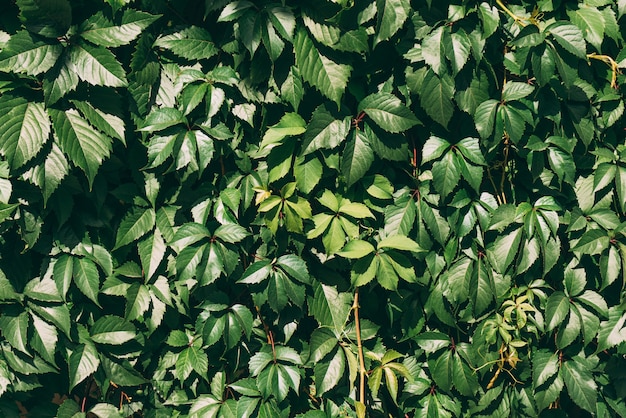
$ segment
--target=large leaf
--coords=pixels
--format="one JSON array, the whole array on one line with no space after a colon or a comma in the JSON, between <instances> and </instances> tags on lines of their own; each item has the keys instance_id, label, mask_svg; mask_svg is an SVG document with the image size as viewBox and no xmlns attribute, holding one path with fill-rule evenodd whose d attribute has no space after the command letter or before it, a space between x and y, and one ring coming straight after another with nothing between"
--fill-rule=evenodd
<instances>
[{"instance_id":1,"label":"large leaf","mask_svg":"<svg viewBox=\"0 0 626 418\"><path fill-rule=\"evenodd\" d=\"M363 177L367 172L374 160L374 154L367 137L362 131L358 130L353 133L351 140L347 142L342 154L341 165L341 170L348 188Z\"/></svg>"},{"instance_id":2,"label":"large leaf","mask_svg":"<svg viewBox=\"0 0 626 418\"><path fill-rule=\"evenodd\" d=\"M350 123L348 118L340 119L336 119L327 109L324 104L315 110L307 127L304 136L304 142L302 148L302 156L321 149L332 149L338 146L347 137L350 127Z\"/></svg>"},{"instance_id":3,"label":"large leaf","mask_svg":"<svg viewBox=\"0 0 626 418\"><path fill-rule=\"evenodd\" d=\"M218 49L212 41L210 34L205 30L199 27L192 26L188 28L170 35L162 36L155 41L154 46L164 48L169 50L178 56L184 58L191 60L196 60L206 58L210 58L218 53Z\"/></svg>"},{"instance_id":4,"label":"large leaf","mask_svg":"<svg viewBox=\"0 0 626 418\"><path fill-rule=\"evenodd\" d=\"M133 339L137 334L135 326L131 323L120 317L112 315L105 315L97 320L93 325L90 330L91 337L94 342L102 344L119 345L123 344Z\"/></svg>"},{"instance_id":5,"label":"large leaf","mask_svg":"<svg viewBox=\"0 0 626 418\"><path fill-rule=\"evenodd\" d=\"M439 77L432 71L428 71L422 83L422 87L420 97L420 103L428 115L435 121L446 128L452 117L454 108L452 101L454 90L454 86L447 76Z\"/></svg>"},{"instance_id":6,"label":"large leaf","mask_svg":"<svg viewBox=\"0 0 626 418\"><path fill-rule=\"evenodd\" d=\"M133 208L122 220L117 230L115 248L118 248L137 240L154 228L156 220L156 214L153 208Z\"/></svg>"},{"instance_id":7,"label":"large leaf","mask_svg":"<svg viewBox=\"0 0 626 418\"><path fill-rule=\"evenodd\" d=\"M387 93L376 93L366 97L359 103L358 112L364 112L377 123L380 127L389 132L395 133L404 131L416 125L419 121L407 107L394 95Z\"/></svg>"},{"instance_id":8,"label":"large leaf","mask_svg":"<svg viewBox=\"0 0 626 418\"><path fill-rule=\"evenodd\" d=\"M63 111L49 109L58 143L61 149L70 159L74 164L81 168L87 177L90 185L92 184L100 166L105 158L108 157L111 150L112 140L107 136L96 130L84 119L79 114L76 110L72 109L62 112Z\"/></svg>"},{"instance_id":9,"label":"large leaf","mask_svg":"<svg viewBox=\"0 0 626 418\"><path fill-rule=\"evenodd\" d=\"M82 344L72 351L68 360L70 384L69 385L70 390L91 375L96 372L100 363L97 351L92 343Z\"/></svg>"},{"instance_id":10,"label":"large leaf","mask_svg":"<svg viewBox=\"0 0 626 418\"><path fill-rule=\"evenodd\" d=\"M581 30L576 26L570 23L559 21L553 23L545 28L545 31L551 34L558 43L566 50L572 54L580 58L585 58L586 54L586 44Z\"/></svg>"},{"instance_id":11,"label":"large leaf","mask_svg":"<svg viewBox=\"0 0 626 418\"><path fill-rule=\"evenodd\" d=\"M95 264L90 260L86 258L74 257L73 260L73 273L74 281L81 292L99 306L98 297L100 282L99 273Z\"/></svg>"},{"instance_id":12,"label":"large leaf","mask_svg":"<svg viewBox=\"0 0 626 418\"><path fill-rule=\"evenodd\" d=\"M562 374L565 385L572 400L583 409L592 413L596 410L597 396L598 398L597 386L590 372L585 367L584 363L574 360L565 361L561 367Z\"/></svg>"},{"instance_id":13,"label":"large leaf","mask_svg":"<svg viewBox=\"0 0 626 418\"><path fill-rule=\"evenodd\" d=\"M324 95L328 98L339 104L347 85L347 82L351 72L351 67L344 64L338 64L320 53L304 29L300 28L296 33L294 41L294 46L297 66L303 79L316 88Z\"/></svg>"},{"instance_id":14,"label":"large leaf","mask_svg":"<svg viewBox=\"0 0 626 418\"><path fill-rule=\"evenodd\" d=\"M33 167L24 174L24 178L30 181L42 190L45 205L52 194L58 187L63 179L69 172L69 165L66 158L56 143L53 143L50 151L46 157L44 163Z\"/></svg>"},{"instance_id":15,"label":"large leaf","mask_svg":"<svg viewBox=\"0 0 626 418\"><path fill-rule=\"evenodd\" d=\"M336 287L326 285L322 283L315 282L314 287L314 296L310 298L308 303L310 314L323 326L331 327L337 332L341 332L344 328L352 307L352 294L338 291Z\"/></svg>"},{"instance_id":16,"label":"large leaf","mask_svg":"<svg viewBox=\"0 0 626 418\"><path fill-rule=\"evenodd\" d=\"M375 44L388 39L394 35L401 28L408 17L411 8L409 0L376 0L376 6L378 15L377 22L377 29L376 33Z\"/></svg>"},{"instance_id":17,"label":"large leaf","mask_svg":"<svg viewBox=\"0 0 626 418\"><path fill-rule=\"evenodd\" d=\"M127 85L126 75L125 71L113 53L105 48L92 46L86 43L73 45L70 51L70 59L73 67L73 71L83 80L93 85L115 87L123 87Z\"/></svg>"},{"instance_id":18,"label":"large leaf","mask_svg":"<svg viewBox=\"0 0 626 418\"><path fill-rule=\"evenodd\" d=\"M19 97L12 97L7 95L0 98L0 149L13 169L19 168L36 156L48 139L51 131L51 126L49 118L45 111L43 103L29 101Z\"/></svg>"},{"instance_id":19,"label":"large leaf","mask_svg":"<svg viewBox=\"0 0 626 418\"><path fill-rule=\"evenodd\" d=\"M46 72L53 67L62 52L62 47L58 42L48 43L38 39L26 31L20 31L10 37L9 41L0 52L0 71L9 72L25 73L31 75L35 75Z\"/></svg>"},{"instance_id":20,"label":"large leaf","mask_svg":"<svg viewBox=\"0 0 626 418\"><path fill-rule=\"evenodd\" d=\"M125 10L121 20L121 24L117 25L104 16L102 12L97 13L82 23L79 29L81 37L97 45L108 47L116 47L128 44L141 34L143 30L160 17L156 16L147 13L134 10Z\"/></svg>"},{"instance_id":21,"label":"large leaf","mask_svg":"<svg viewBox=\"0 0 626 418\"><path fill-rule=\"evenodd\" d=\"M17 4L20 10L21 19L29 31L46 37L55 38L65 35L71 25L72 19L72 10L69 0L47 0L43 1L29 0L17 0Z\"/></svg>"}]
</instances>

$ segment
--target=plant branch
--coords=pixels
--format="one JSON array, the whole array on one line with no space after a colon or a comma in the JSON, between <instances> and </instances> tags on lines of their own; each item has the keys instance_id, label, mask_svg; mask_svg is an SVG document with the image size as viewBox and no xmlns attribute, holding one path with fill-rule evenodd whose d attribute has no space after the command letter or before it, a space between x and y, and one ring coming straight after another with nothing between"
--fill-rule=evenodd
<instances>
[{"instance_id":1,"label":"plant branch","mask_svg":"<svg viewBox=\"0 0 626 418\"><path fill-rule=\"evenodd\" d=\"M359 402L365 405L365 381L366 371L365 367L363 350L361 336L360 324L359 311L359 290L358 286L355 290L353 307L354 313L356 333L357 343L359 362L359 372L360 376L359 387Z\"/></svg>"}]
</instances>

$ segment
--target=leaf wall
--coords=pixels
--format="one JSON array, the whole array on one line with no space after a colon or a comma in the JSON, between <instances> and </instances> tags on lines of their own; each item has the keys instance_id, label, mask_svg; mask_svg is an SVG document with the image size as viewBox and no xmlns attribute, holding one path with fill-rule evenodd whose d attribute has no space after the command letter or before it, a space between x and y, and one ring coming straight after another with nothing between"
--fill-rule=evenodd
<instances>
[{"instance_id":1,"label":"leaf wall","mask_svg":"<svg viewBox=\"0 0 626 418\"><path fill-rule=\"evenodd\" d=\"M623 74L626 67L624 1L420 1L398 0L251 1L15 0L4 6L0 22L0 410L6 417L24 413L42 417L119 416L235 417L438 416L625 416L626 157Z\"/></svg>"}]
</instances>

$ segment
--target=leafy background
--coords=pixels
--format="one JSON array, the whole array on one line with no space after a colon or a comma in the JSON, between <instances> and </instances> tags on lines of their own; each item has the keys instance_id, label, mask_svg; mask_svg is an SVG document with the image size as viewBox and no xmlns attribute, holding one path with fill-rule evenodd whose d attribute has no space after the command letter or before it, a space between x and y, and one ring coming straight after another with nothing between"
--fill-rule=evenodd
<instances>
[{"instance_id":1,"label":"leafy background","mask_svg":"<svg viewBox=\"0 0 626 418\"><path fill-rule=\"evenodd\" d=\"M626 266L626 160L623 83L626 0L481 1L337 0L314 1L16 0L3 3L0 21L0 408L3 416L72 417L279 417L626 416L625 274Z\"/></svg>"}]
</instances>

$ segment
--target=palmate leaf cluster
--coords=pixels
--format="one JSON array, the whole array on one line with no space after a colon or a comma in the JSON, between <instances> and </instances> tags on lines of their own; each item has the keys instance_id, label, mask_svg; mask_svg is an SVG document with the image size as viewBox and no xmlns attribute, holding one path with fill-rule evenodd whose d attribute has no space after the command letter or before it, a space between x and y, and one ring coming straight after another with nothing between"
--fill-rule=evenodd
<instances>
[{"instance_id":1,"label":"palmate leaf cluster","mask_svg":"<svg viewBox=\"0 0 626 418\"><path fill-rule=\"evenodd\" d=\"M353 0L280 1L14 0L3 3L0 21L0 409L3 416L72 417L287 417L626 416L626 122L624 118L626 3L622 0L461 1Z\"/></svg>"}]
</instances>

